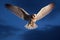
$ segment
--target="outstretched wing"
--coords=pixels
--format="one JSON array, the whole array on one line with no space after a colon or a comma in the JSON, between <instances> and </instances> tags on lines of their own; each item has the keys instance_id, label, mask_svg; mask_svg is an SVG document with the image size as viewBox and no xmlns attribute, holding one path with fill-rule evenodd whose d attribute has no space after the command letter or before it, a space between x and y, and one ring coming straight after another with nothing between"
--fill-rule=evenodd
<instances>
[{"instance_id":1,"label":"outstretched wing","mask_svg":"<svg viewBox=\"0 0 60 40\"><path fill-rule=\"evenodd\" d=\"M28 18L30 18L28 13L23 9L16 6L14 6L10 4L6 4L5 6L7 6L5 7L14 12L14 14L23 19L28 20L30 19Z\"/></svg>"},{"instance_id":2,"label":"outstretched wing","mask_svg":"<svg viewBox=\"0 0 60 40\"><path fill-rule=\"evenodd\" d=\"M36 18L37 16L37 20L41 19L51 12L54 7L54 4L52 3L44 7L38 12Z\"/></svg>"}]
</instances>

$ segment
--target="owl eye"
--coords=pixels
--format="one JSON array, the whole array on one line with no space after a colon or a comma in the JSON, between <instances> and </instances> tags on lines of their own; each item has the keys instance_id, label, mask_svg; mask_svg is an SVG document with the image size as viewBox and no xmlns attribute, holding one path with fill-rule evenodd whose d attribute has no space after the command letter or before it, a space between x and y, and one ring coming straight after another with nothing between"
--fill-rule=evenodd
<instances>
[{"instance_id":1,"label":"owl eye","mask_svg":"<svg viewBox=\"0 0 60 40\"><path fill-rule=\"evenodd\" d=\"M36 15L37 14L32 15L35 17Z\"/></svg>"},{"instance_id":2,"label":"owl eye","mask_svg":"<svg viewBox=\"0 0 60 40\"><path fill-rule=\"evenodd\" d=\"M34 16L35 18L35 15Z\"/></svg>"},{"instance_id":3,"label":"owl eye","mask_svg":"<svg viewBox=\"0 0 60 40\"><path fill-rule=\"evenodd\" d=\"M32 16L35 17L35 15Z\"/></svg>"}]
</instances>

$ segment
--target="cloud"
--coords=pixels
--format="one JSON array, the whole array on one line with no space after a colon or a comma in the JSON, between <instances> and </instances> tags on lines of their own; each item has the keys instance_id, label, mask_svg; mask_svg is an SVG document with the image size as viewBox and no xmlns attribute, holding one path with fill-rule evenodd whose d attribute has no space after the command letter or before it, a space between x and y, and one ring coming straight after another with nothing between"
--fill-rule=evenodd
<instances>
[{"instance_id":1,"label":"cloud","mask_svg":"<svg viewBox=\"0 0 60 40\"><path fill-rule=\"evenodd\" d=\"M0 25L0 39L7 38L5 37L16 35L16 32L21 31L21 29L12 27L12 26Z\"/></svg>"},{"instance_id":2,"label":"cloud","mask_svg":"<svg viewBox=\"0 0 60 40\"><path fill-rule=\"evenodd\" d=\"M26 40L59 40L60 38L59 39L60 35L60 26L53 26L49 25L53 28L49 31L47 29L46 31L36 30L27 31L23 36L23 39Z\"/></svg>"}]
</instances>

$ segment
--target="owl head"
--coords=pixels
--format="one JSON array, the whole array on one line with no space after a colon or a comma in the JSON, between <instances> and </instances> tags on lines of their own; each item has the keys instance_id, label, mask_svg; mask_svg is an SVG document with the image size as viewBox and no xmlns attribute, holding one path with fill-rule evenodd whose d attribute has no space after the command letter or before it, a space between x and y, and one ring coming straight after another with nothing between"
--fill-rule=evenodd
<instances>
[{"instance_id":1,"label":"owl head","mask_svg":"<svg viewBox=\"0 0 60 40\"><path fill-rule=\"evenodd\" d=\"M33 17L36 17L36 14L33 14Z\"/></svg>"}]
</instances>

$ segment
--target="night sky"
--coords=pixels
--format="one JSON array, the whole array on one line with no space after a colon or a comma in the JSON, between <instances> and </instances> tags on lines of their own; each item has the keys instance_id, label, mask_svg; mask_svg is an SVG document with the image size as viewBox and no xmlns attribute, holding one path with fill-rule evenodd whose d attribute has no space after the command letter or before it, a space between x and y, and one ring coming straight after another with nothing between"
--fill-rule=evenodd
<instances>
[{"instance_id":1,"label":"night sky","mask_svg":"<svg viewBox=\"0 0 60 40\"><path fill-rule=\"evenodd\" d=\"M0 40L60 40L60 0L0 0ZM21 7L26 10L29 14L33 14L38 12L41 8L49 4L49 3L53 3L52 2L56 5L55 6L53 10L51 10L53 11L49 13L51 14L49 14L40 20L35 23L38 25L38 28L33 30L29 30L24 27L27 22L28 21L23 20L15 15L14 15L12 11L8 10L5 6L6 3L18 6L19 7Z\"/></svg>"}]
</instances>

